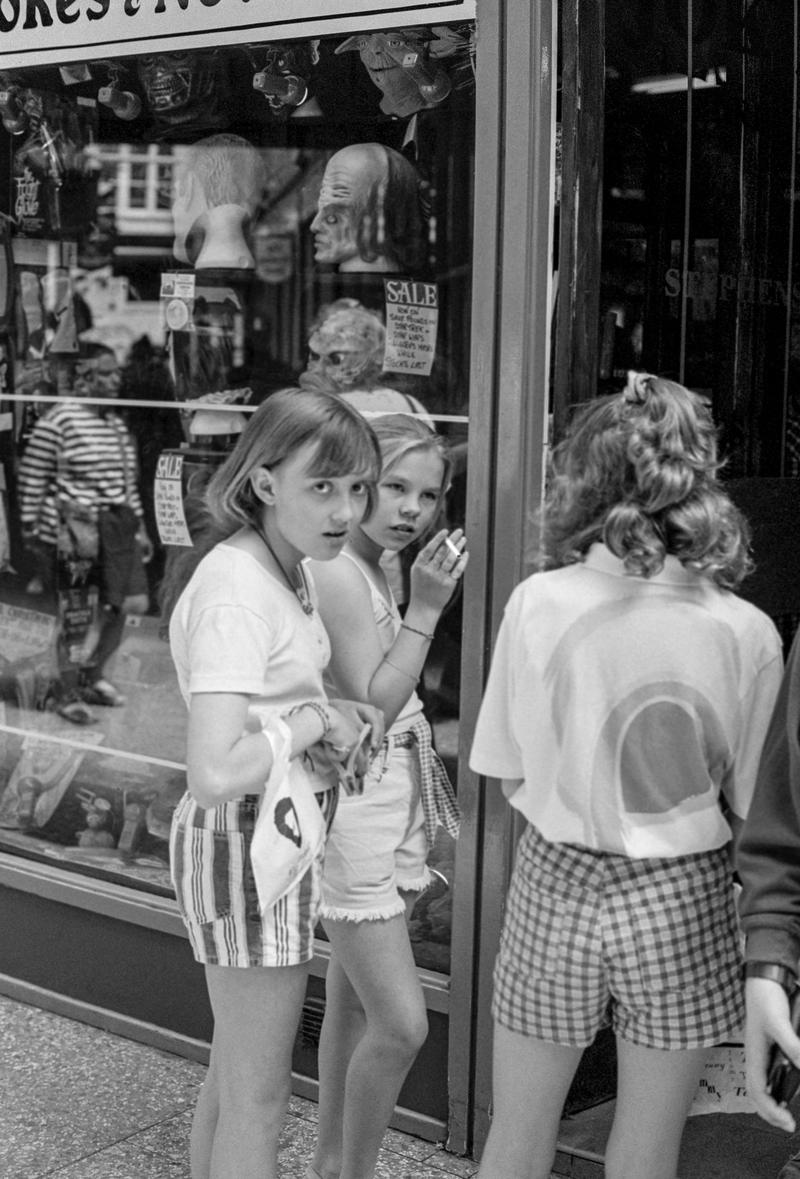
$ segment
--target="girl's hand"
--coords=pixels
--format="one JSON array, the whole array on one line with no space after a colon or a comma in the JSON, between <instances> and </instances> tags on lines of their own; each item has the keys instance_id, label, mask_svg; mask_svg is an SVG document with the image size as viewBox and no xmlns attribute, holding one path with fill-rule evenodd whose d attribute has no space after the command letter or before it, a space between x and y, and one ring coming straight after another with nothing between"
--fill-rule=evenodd
<instances>
[{"instance_id":1,"label":"girl's hand","mask_svg":"<svg viewBox=\"0 0 800 1179\"><path fill-rule=\"evenodd\" d=\"M326 736L324 742L338 760L346 758L359 736L365 724L371 727L370 755L374 756L382 745L384 734L384 718L381 710L373 706L350 700L335 699L329 701L332 728ZM339 729L339 725L349 727ZM344 734L350 733L349 739Z\"/></svg>"},{"instance_id":2,"label":"girl's hand","mask_svg":"<svg viewBox=\"0 0 800 1179\"><path fill-rule=\"evenodd\" d=\"M451 598L467 565L469 557L466 548L466 538L462 529L456 529L449 533L444 529L438 532L420 551L411 569L411 596L409 604L435 610L439 613Z\"/></svg>"}]
</instances>

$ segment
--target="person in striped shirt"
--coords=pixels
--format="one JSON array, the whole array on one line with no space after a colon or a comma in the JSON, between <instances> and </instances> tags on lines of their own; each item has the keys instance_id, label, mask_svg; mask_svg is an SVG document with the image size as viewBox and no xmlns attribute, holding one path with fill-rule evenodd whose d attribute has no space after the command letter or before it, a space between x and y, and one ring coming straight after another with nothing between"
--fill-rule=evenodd
<instances>
[{"instance_id":1,"label":"person in striped shirt","mask_svg":"<svg viewBox=\"0 0 800 1179\"><path fill-rule=\"evenodd\" d=\"M100 346L88 346L76 364L72 395L53 407L36 422L19 468L19 503L24 543L48 554L51 567L55 568L65 503L83 510L98 529L101 544L94 570L92 562L67 555L66 562L72 584L88 582L96 574L100 587L102 616L97 641L84 668L62 667L62 715L76 723L90 723L94 718L86 704L121 706L125 699L107 677L106 670L121 641L126 613L145 613L149 607L144 565L152 556L153 547L144 525L142 504L138 488L137 448L120 415L106 404L96 404L95 399L111 400L119 394L120 368L113 350Z\"/></svg>"}]
</instances>

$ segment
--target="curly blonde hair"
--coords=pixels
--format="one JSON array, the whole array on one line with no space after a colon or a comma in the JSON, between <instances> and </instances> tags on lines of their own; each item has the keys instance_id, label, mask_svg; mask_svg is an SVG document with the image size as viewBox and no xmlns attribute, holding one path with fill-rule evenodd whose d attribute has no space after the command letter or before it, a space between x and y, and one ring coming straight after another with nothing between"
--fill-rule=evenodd
<instances>
[{"instance_id":1,"label":"curly blonde hair","mask_svg":"<svg viewBox=\"0 0 800 1179\"><path fill-rule=\"evenodd\" d=\"M649 577L661 570L668 553L724 589L735 589L752 568L749 552L750 535L747 522L720 485L717 434L706 399L679 384L653 375L630 372L623 393L597 399L579 408L566 437L553 451L549 484L542 511L542 540L544 565L555 566L579 562L594 542L602 541L632 575Z\"/></svg>"}]
</instances>

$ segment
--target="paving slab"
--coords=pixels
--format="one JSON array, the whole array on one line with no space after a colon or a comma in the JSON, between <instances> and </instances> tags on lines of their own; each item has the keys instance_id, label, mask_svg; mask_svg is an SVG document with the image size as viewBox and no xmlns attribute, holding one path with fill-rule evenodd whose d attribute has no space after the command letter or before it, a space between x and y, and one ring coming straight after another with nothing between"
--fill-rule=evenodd
<instances>
[{"instance_id":1,"label":"paving slab","mask_svg":"<svg viewBox=\"0 0 800 1179\"><path fill-rule=\"evenodd\" d=\"M203 1065L123 1038L96 1028L0 995L0 1177L12 1179L189 1179L188 1144L193 1106L206 1071ZM478 1169L476 1163L449 1154L439 1146L390 1129L379 1158L375 1179L472 1179ZM316 1105L296 1096L292 1099L281 1139L282 1179L303 1179L315 1142Z\"/></svg>"}]
</instances>

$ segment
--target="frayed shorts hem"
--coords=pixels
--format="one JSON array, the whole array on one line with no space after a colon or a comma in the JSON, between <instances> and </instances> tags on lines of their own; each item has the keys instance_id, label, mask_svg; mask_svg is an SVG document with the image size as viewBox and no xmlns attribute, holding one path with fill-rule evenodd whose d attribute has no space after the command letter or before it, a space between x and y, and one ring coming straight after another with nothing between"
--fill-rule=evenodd
<instances>
[{"instance_id":1,"label":"frayed shorts hem","mask_svg":"<svg viewBox=\"0 0 800 1179\"><path fill-rule=\"evenodd\" d=\"M322 905L320 909L320 917L324 920L343 922L358 923L368 921L373 922L387 920L406 913L405 903L400 899L389 905L373 908L361 908L361 909Z\"/></svg>"}]
</instances>

